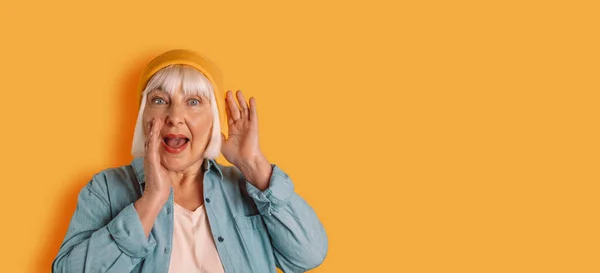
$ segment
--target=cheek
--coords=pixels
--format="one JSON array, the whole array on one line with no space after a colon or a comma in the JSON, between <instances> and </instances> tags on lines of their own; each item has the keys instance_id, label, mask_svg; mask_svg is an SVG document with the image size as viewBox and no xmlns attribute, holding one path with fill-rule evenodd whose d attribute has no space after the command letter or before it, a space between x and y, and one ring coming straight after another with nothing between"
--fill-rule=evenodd
<instances>
[{"instance_id":1,"label":"cheek","mask_svg":"<svg viewBox=\"0 0 600 273\"><path fill-rule=\"evenodd\" d=\"M206 139L210 136L212 125L212 117L206 115L204 116L193 119L189 124L189 127L193 138L198 140L202 139Z\"/></svg>"},{"instance_id":2,"label":"cheek","mask_svg":"<svg viewBox=\"0 0 600 273\"><path fill-rule=\"evenodd\" d=\"M165 110L163 109L155 108L146 106L145 110L144 108L143 119L146 121L150 121L152 118L157 117L161 117L165 115Z\"/></svg>"},{"instance_id":3,"label":"cheek","mask_svg":"<svg viewBox=\"0 0 600 273\"><path fill-rule=\"evenodd\" d=\"M153 118L160 118L164 119L164 118L166 115L165 110L161 109L158 109L146 106L146 108L145 108L142 116L142 120L144 124L148 125Z\"/></svg>"}]
</instances>

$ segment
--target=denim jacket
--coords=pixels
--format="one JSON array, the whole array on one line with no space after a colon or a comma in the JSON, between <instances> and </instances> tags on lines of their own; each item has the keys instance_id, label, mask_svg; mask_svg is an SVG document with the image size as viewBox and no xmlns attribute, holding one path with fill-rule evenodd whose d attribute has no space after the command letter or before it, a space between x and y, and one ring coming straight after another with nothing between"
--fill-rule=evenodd
<instances>
[{"instance_id":1,"label":"denim jacket","mask_svg":"<svg viewBox=\"0 0 600 273\"><path fill-rule=\"evenodd\" d=\"M292 180L277 166L273 164L269 187L265 191L261 191L248 182L236 167L219 165L215 160L205 159L204 164L204 204L212 233L225 273L241 273L254 272L259 273L276 272L276 266L284 272L304 272L320 265L325 258L328 248L328 239L323 226L311 206L295 192ZM174 206L172 187L169 198L157 217L150 234L146 236L140 219L132 203L142 196L145 185L143 158L135 158L130 165L107 169L94 175L90 182L79 193L76 209L72 217L66 236L52 265L52 272L69 272L86 273L99 272L168 273L173 236Z\"/></svg>"}]
</instances>

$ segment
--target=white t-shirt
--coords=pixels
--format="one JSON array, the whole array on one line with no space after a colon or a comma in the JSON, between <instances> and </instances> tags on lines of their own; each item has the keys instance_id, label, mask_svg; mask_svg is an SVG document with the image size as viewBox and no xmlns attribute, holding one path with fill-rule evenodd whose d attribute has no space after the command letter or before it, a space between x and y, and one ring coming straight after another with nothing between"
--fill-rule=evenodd
<instances>
[{"instance_id":1,"label":"white t-shirt","mask_svg":"<svg viewBox=\"0 0 600 273\"><path fill-rule=\"evenodd\" d=\"M169 273L225 273L215 245L211 232L204 205L200 206L194 211L190 211L182 207L174 202L174 229L172 250L169 269Z\"/></svg>"}]
</instances>

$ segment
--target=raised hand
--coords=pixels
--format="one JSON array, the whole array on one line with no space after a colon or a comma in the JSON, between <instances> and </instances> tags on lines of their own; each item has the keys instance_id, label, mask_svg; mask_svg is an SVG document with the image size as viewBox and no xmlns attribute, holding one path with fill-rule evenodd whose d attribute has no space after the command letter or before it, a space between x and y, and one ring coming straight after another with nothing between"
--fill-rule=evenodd
<instances>
[{"instance_id":1,"label":"raised hand","mask_svg":"<svg viewBox=\"0 0 600 273\"><path fill-rule=\"evenodd\" d=\"M144 169L146 184L144 194L149 194L158 197L167 197L170 193L170 188L172 184L166 170L162 165L160 161L159 149L162 140L160 136L160 132L164 123L162 119L158 118L153 118L148 125L148 132L145 144Z\"/></svg>"},{"instance_id":2,"label":"raised hand","mask_svg":"<svg viewBox=\"0 0 600 273\"><path fill-rule=\"evenodd\" d=\"M259 144L258 123L258 118L256 108L256 101L252 96L247 104L244 96L241 91L236 91L237 103L231 91L226 92L226 109L229 133L227 138L222 134L223 143L222 146L222 152L225 158L236 167L241 170L249 181L259 188L266 188L271 172L270 165L260 150Z\"/></svg>"},{"instance_id":3,"label":"raised hand","mask_svg":"<svg viewBox=\"0 0 600 273\"><path fill-rule=\"evenodd\" d=\"M171 183L166 171L160 162L159 147L161 141L160 136L160 132L164 123L160 118L155 118L146 126L147 134L146 136L144 162L145 188L143 195L133 204L140 218L146 237L148 237L151 231L157 216L167 201L170 193Z\"/></svg>"}]
</instances>

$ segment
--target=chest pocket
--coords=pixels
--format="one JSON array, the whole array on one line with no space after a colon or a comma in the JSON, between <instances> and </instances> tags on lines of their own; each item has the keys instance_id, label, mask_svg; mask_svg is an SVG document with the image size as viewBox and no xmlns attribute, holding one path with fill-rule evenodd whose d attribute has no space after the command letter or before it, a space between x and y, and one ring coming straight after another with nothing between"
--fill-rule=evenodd
<instances>
[{"instance_id":1,"label":"chest pocket","mask_svg":"<svg viewBox=\"0 0 600 273\"><path fill-rule=\"evenodd\" d=\"M244 244L246 253L250 259L250 263L252 267L252 272L275 272L275 265L272 246L270 240L262 215L258 214L251 216L239 216L235 217L235 223L239 230Z\"/></svg>"}]
</instances>

